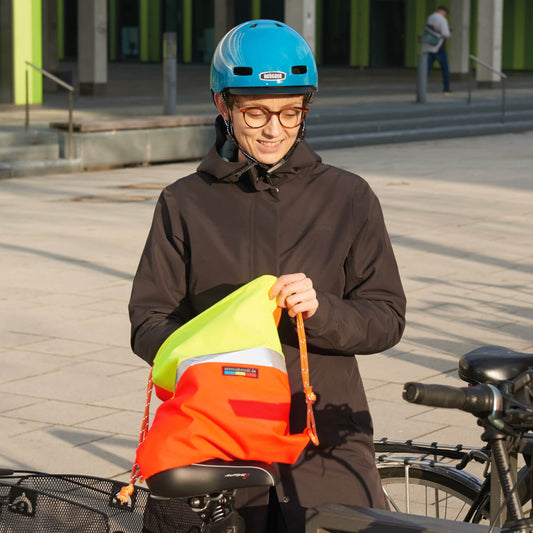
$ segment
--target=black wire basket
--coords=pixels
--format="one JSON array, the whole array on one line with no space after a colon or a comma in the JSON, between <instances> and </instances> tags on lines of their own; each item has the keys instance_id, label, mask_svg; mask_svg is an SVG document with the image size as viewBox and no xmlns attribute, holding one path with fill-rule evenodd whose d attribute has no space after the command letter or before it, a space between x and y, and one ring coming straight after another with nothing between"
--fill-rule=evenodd
<instances>
[{"instance_id":1,"label":"black wire basket","mask_svg":"<svg viewBox=\"0 0 533 533\"><path fill-rule=\"evenodd\" d=\"M156 503L151 497L149 490L136 485L134 491L124 504L116 496L127 483L93 476L0 470L0 533L41 533L45 532L64 533L140 533L144 532L159 533L170 531L174 533L190 533L199 532L199 519L184 500L170 500ZM159 512L152 512L153 507Z\"/></svg>"}]
</instances>

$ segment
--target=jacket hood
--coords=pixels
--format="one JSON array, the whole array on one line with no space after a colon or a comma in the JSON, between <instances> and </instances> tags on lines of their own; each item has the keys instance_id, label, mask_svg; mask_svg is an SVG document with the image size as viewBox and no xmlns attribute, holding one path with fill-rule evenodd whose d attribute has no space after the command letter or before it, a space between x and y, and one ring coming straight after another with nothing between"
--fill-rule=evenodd
<instances>
[{"instance_id":1,"label":"jacket hood","mask_svg":"<svg viewBox=\"0 0 533 533\"><path fill-rule=\"evenodd\" d=\"M236 182L243 179L249 179L256 190L261 190L279 186L285 181L295 178L304 168L313 166L322 161L321 157L313 151L305 141L301 140L284 163L278 166L276 164L271 172L251 161L241 162L243 161L233 162L223 158L218 154L225 142L232 142L227 139L225 124L220 114L215 121L216 142L196 170L201 173L206 173L221 181L230 182Z\"/></svg>"}]
</instances>

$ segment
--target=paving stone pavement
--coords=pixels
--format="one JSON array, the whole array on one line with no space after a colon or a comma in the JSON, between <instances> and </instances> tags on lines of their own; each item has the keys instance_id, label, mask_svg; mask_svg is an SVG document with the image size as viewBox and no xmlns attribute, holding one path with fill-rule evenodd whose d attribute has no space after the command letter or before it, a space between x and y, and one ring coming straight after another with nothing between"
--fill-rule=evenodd
<instances>
[{"instance_id":1,"label":"paving stone pavement","mask_svg":"<svg viewBox=\"0 0 533 533\"><path fill-rule=\"evenodd\" d=\"M172 164L0 181L0 466L59 472L75 472L128 480L143 412L148 366L130 351L127 306L131 282L149 226L156 197L161 187L194 170L197 161ZM458 357L476 347L490 343L533 353L533 132L519 134L322 151L323 160L359 173L369 181L381 200L408 297L407 327L402 342L383 354L358 357L375 422L376 435L393 438L477 444L480 431L471 415L410 405L401 400L402 385L406 380L459 384L456 374Z\"/></svg>"}]
</instances>

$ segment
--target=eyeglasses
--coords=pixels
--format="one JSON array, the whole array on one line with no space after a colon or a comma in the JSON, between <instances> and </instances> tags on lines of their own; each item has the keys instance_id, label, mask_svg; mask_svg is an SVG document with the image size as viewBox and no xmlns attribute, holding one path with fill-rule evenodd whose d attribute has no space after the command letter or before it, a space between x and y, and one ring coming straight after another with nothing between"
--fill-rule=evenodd
<instances>
[{"instance_id":1,"label":"eyeglasses","mask_svg":"<svg viewBox=\"0 0 533 533\"><path fill-rule=\"evenodd\" d=\"M270 120L273 115L277 116L282 127L289 129L294 128L302 124L306 114L310 110L296 107L288 107L284 108L279 111L272 111L263 107L250 107L248 108L241 108L239 109L247 126L251 128L260 128L265 126Z\"/></svg>"}]
</instances>

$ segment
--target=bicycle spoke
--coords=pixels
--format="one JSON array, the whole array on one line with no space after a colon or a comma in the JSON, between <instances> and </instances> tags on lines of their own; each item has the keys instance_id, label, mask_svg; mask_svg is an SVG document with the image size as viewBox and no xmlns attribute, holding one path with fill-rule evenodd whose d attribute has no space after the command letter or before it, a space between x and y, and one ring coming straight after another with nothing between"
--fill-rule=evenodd
<instances>
[{"instance_id":1,"label":"bicycle spoke","mask_svg":"<svg viewBox=\"0 0 533 533\"><path fill-rule=\"evenodd\" d=\"M383 486L388 502L393 510L409 514L416 514L431 517L463 520L473 501L480 487L472 483L470 479L457 472L451 474L441 469L428 467L402 465L401 467L387 467L379 469Z\"/></svg>"}]
</instances>

